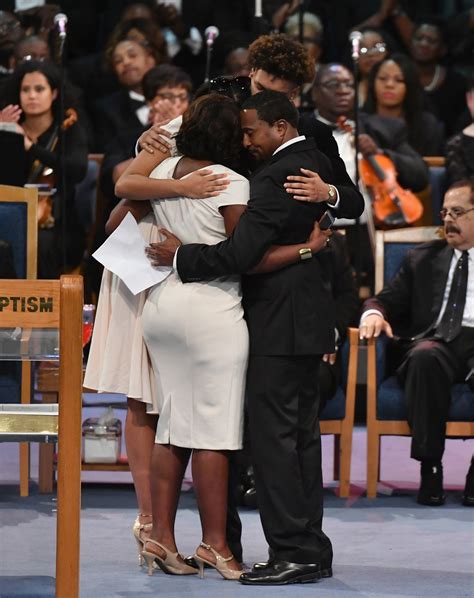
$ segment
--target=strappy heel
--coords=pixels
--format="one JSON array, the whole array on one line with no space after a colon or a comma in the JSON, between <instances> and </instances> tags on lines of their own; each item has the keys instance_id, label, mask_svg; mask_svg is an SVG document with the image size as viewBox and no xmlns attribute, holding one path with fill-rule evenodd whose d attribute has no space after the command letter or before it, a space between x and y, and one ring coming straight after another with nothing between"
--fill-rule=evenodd
<instances>
[{"instance_id":1,"label":"strappy heel","mask_svg":"<svg viewBox=\"0 0 474 598\"><path fill-rule=\"evenodd\" d=\"M227 563L231 561L234 557L232 554L228 557L224 557L217 552L212 546L201 542L199 546L211 552L214 556L216 560L215 563L202 557L195 552L193 556L199 568L199 576L202 580L204 577L204 568L205 564L216 569L222 576L225 580L239 580L243 570L235 570L228 568Z\"/></svg>"},{"instance_id":2,"label":"strappy heel","mask_svg":"<svg viewBox=\"0 0 474 598\"><path fill-rule=\"evenodd\" d=\"M144 524L140 522L140 514L138 514L132 528L133 535L136 541L138 550L138 561L139 567L143 566L144 560L142 554L144 547L144 543L148 538L144 535L150 533L152 528L152 522Z\"/></svg>"},{"instance_id":3,"label":"strappy heel","mask_svg":"<svg viewBox=\"0 0 474 598\"><path fill-rule=\"evenodd\" d=\"M182 556L177 552L174 553L170 551L164 546L155 540L147 539L144 543L144 548L142 552L142 555L148 567L148 575L153 575L154 563L156 563L163 572L172 575L187 575L196 574L197 570L185 563ZM149 544L155 545L166 554L164 558L161 555L146 549Z\"/></svg>"}]
</instances>

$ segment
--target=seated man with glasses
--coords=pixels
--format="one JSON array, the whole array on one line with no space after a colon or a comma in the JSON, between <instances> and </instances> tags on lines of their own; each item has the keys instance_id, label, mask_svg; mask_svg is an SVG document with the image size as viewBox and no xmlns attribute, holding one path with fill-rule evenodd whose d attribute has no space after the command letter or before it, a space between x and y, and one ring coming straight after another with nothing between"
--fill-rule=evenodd
<instances>
[{"instance_id":1,"label":"seated man with glasses","mask_svg":"<svg viewBox=\"0 0 474 598\"><path fill-rule=\"evenodd\" d=\"M412 433L411 457L421 462L421 484L417 499L418 503L433 506L444 504L442 458L444 450L446 422L451 398L451 386L467 379L473 389L474 349L474 178L456 182L446 192L441 216L444 223L444 238L423 244L408 252L397 275L374 297L364 303L360 326L360 338L378 337L383 332L390 338L397 338L397 349L402 353L397 375L404 389L408 410L408 420ZM474 506L474 465L471 461L464 492L463 505Z\"/></svg>"}]
</instances>

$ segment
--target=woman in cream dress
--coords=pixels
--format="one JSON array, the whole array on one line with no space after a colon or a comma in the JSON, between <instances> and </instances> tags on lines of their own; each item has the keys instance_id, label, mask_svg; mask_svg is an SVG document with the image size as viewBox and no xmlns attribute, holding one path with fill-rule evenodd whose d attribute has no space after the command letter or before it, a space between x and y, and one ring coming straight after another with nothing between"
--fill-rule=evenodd
<instances>
[{"instance_id":1,"label":"woman in cream dress","mask_svg":"<svg viewBox=\"0 0 474 598\"><path fill-rule=\"evenodd\" d=\"M102 278L93 333L84 382L84 387L101 392L119 393L127 396L127 415L125 425L125 439L129 464L136 492L139 512L132 530L138 546L140 565L143 542L151 529L151 514L150 461L155 438L158 409L156 399L155 377L143 337L141 316L148 291L133 295L122 281L113 273L105 269ZM155 197L188 194L196 198L210 197L226 186L207 169L191 175L182 181L175 180L171 181L150 180L150 196ZM142 235L149 244L160 239L154 214L150 212L137 223ZM127 200L123 200L114 211L107 233L114 229L114 220L126 214ZM176 135L182 120L180 116L164 127L170 136ZM171 151L175 150L175 141L171 138ZM161 154L161 160L171 155Z\"/></svg>"}]
</instances>

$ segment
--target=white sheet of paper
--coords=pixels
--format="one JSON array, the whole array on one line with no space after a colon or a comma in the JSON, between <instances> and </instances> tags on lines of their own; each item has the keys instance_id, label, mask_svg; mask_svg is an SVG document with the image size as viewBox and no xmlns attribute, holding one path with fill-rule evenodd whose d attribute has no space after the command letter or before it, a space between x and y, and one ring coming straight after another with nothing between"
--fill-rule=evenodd
<instances>
[{"instance_id":1,"label":"white sheet of paper","mask_svg":"<svg viewBox=\"0 0 474 598\"><path fill-rule=\"evenodd\" d=\"M153 267L150 261L146 256L144 251L147 243L142 236L135 220L129 212L121 223L102 245L94 252L93 257L122 280L134 295L163 281L171 273L172 267Z\"/></svg>"}]
</instances>

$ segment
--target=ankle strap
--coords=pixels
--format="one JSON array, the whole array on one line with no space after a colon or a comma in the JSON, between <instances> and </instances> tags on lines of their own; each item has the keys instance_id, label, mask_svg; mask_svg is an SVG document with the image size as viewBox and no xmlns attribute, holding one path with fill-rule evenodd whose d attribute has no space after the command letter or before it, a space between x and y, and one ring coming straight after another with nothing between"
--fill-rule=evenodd
<instances>
[{"instance_id":1,"label":"ankle strap","mask_svg":"<svg viewBox=\"0 0 474 598\"><path fill-rule=\"evenodd\" d=\"M212 552L216 559L224 562L228 562L232 560L234 558L233 554L226 558L221 555L210 545L203 542L200 542L200 546L211 552Z\"/></svg>"}]
</instances>

